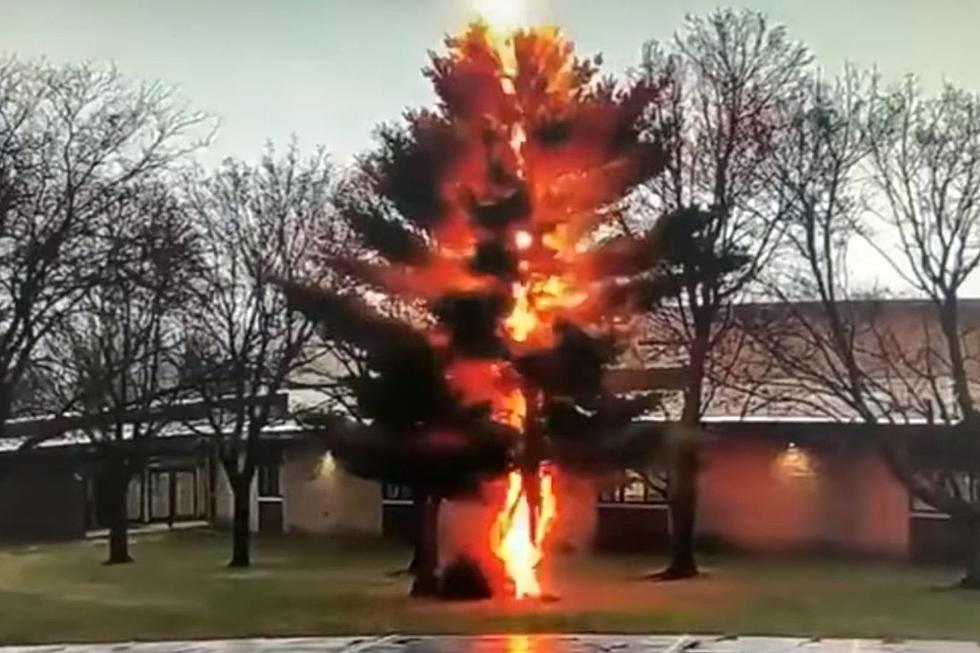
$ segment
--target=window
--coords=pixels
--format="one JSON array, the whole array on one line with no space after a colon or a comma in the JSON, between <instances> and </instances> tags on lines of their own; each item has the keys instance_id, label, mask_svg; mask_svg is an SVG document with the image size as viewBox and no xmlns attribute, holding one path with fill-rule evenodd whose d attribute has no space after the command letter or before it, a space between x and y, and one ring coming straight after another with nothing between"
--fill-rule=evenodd
<instances>
[{"instance_id":1,"label":"window","mask_svg":"<svg viewBox=\"0 0 980 653\"><path fill-rule=\"evenodd\" d=\"M629 471L623 484L614 489L603 491L599 498L600 503L619 504L640 504L653 505L666 503L665 491L660 491L656 488L652 487L637 473ZM658 486L666 488L666 482L662 475L654 472L653 477Z\"/></svg>"},{"instance_id":2,"label":"window","mask_svg":"<svg viewBox=\"0 0 980 653\"><path fill-rule=\"evenodd\" d=\"M281 497L280 476L280 466L278 462L261 464L258 468L258 497Z\"/></svg>"},{"instance_id":3,"label":"window","mask_svg":"<svg viewBox=\"0 0 980 653\"><path fill-rule=\"evenodd\" d=\"M195 494L196 480L196 472L192 470L183 470L175 472L173 480L176 484L175 489L175 498L176 502L175 511L177 517L184 518L191 518L195 516L196 508L196 498Z\"/></svg>"},{"instance_id":4,"label":"window","mask_svg":"<svg viewBox=\"0 0 980 653\"><path fill-rule=\"evenodd\" d=\"M144 480L141 473L130 481L127 497L127 514L130 521L143 521L144 517L143 510Z\"/></svg>"},{"instance_id":5,"label":"window","mask_svg":"<svg viewBox=\"0 0 980 653\"><path fill-rule=\"evenodd\" d=\"M980 503L980 476L973 475L968 472L950 472L941 475L935 472L928 474L922 474L929 483L945 483L944 491L957 496L972 503ZM910 493L910 511L917 516L947 518L945 513L939 511Z\"/></svg>"},{"instance_id":6,"label":"window","mask_svg":"<svg viewBox=\"0 0 980 653\"><path fill-rule=\"evenodd\" d=\"M170 491L170 472L165 470L153 470L150 475L150 499L149 503L150 515L151 520L167 519L171 516Z\"/></svg>"}]
</instances>

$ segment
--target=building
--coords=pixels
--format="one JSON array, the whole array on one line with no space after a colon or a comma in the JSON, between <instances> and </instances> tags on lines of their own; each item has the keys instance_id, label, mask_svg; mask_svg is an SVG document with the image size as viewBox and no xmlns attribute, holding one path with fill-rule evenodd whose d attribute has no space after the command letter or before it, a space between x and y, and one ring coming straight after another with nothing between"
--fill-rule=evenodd
<instances>
[{"instance_id":1,"label":"building","mask_svg":"<svg viewBox=\"0 0 980 653\"><path fill-rule=\"evenodd\" d=\"M911 441L916 459L926 471L942 456L942 440L948 428L923 419L904 419L871 427L842 415L811 414L790 401L739 412L740 398L728 395L705 419L698 531L702 546L749 551L817 551L929 561L950 561L962 553L953 523L944 515L914 501L890 473L877 448L882 438L901 437ZM329 435L305 429L289 419L291 398L282 396L280 418L263 439L263 460L253 484L252 529L266 533L365 534L405 539L412 531L413 507L410 489L357 479L335 464L328 450ZM103 526L97 481L86 471L86 442L69 428L12 467L0 482L0 539L45 539L79 537ZM559 475L560 516L554 541L563 549L647 552L666 549L669 539L669 520L655 468L645 478L632 472L597 479ZM150 465L130 486L130 516L134 523L197 521L221 527L231 521L231 492L223 472L202 442L176 423L159 441ZM920 341L919 325L928 324L931 307L921 302L875 302L878 318L892 325L910 344ZM683 377L679 361L658 341L657 368L633 373L632 385L652 382L674 388ZM453 540L452 524L482 519L495 506L471 501L450 503L442 515L448 539ZM980 325L980 303L968 301L964 311L968 351L978 351L974 328ZM34 424L21 424L0 447L0 460L8 457ZM980 479L966 475L958 479L964 492L980 500ZM669 423L672 417L669 413L650 417Z\"/></svg>"}]
</instances>

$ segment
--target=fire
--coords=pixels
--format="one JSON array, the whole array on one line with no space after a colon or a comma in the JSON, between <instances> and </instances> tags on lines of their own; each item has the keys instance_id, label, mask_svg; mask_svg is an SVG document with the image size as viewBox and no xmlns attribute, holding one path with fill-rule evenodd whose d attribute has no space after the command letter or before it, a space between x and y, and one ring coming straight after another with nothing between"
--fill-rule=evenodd
<instances>
[{"instance_id":1,"label":"fire","mask_svg":"<svg viewBox=\"0 0 980 653\"><path fill-rule=\"evenodd\" d=\"M506 501L496 520L494 551L504 563L507 574L514 586L514 596L519 599L529 597L540 597L543 591L536 571L543 558L543 543L557 514L557 502L553 487L553 474L546 466L538 469L537 479L540 490L540 505L535 516L532 511L521 473L514 470L509 474Z\"/></svg>"},{"instance_id":2,"label":"fire","mask_svg":"<svg viewBox=\"0 0 980 653\"><path fill-rule=\"evenodd\" d=\"M553 322L565 311L576 308L586 302L587 294L583 291L575 289L568 280L560 276L550 275L533 278L530 282L516 282L512 285L513 309L503 322L504 328L510 338L517 343L535 341L539 344L545 344L551 339Z\"/></svg>"},{"instance_id":3,"label":"fire","mask_svg":"<svg viewBox=\"0 0 980 653\"><path fill-rule=\"evenodd\" d=\"M530 286L522 283L515 283L513 287L513 295L516 302L511 313L504 322L504 326L511 338L518 342L525 342L538 325L538 318L531 305L529 297Z\"/></svg>"},{"instance_id":4,"label":"fire","mask_svg":"<svg viewBox=\"0 0 980 653\"><path fill-rule=\"evenodd\" d=\"M439 175L437 208L444 214L431 230L432 254L423 262L388 274L388 282L423 300L479 293L493 295L494 346L470 351L454 350L451 334L435 329L431 336L448 360L445 376L466 405L489 406L493 420L512 428L520 439L510 450L506 499L494 518L489 547L500 558L517 598L542 596L539 569L544 560L544 545L558 513L552 443L545 431L545 396L521 362L553 350L570 326L603 328L610 318L603 313L599 268L590 249L596 226L609 216L608 210L640 174L646 150L637 142L628 147L621 144L646 95L605 97L602 87L583 93L582 74L572 48L556 28L523 28L527 21L521 0L484 0L483 19L452 43L453 55L439 60L434 79L451 115L421 114L415 119L426 127L425 154L446 162ZM498 309L505 302L509 309L502 315Z\"/></svg>"},{"instance_id":5,"label":"fire","mask_svg":"<svg viewBox=\"0 0 980 653\"><path fill-rule=\"evenodd\" d=\"M350 205L344 211L365 248L330 258L330 269L356 284L325 295L317 317L366 354L368 373L357 401L386 437L429 433L439 465L406 460L406 477L449 498L491 477L506 483L506 498L491 518L490 541L481 538L474 560L497 554L518 598L541 596L544 547L558 514L555 479L560 466L581 456L580 443L562 420L569 403L582 410L582 430L598 440L623 419L598 382L616 350L606 345L616 319L649 294L644 283L629 284L633 276L649 272L661 253L643 238L633 247L616 246L615 229L605 229L628 205L629 192L661 169L665 160L657 131L650 138L647 109L660 94L659 85L640 80L623 89L597 74L598 60L580 59L557 27L528 27L522 0L482 0L483 16L460 35L446 39L447 53L434 53L426 72L440 101L434 108L406 112L403 123L380 129L381 149L359 163ZM438 560L430 555L420 576L424 592L437 592ZM400 396L417 379L428 391ZM374 299L357 300L361 288Z\"/></svg>"}]
</instances>

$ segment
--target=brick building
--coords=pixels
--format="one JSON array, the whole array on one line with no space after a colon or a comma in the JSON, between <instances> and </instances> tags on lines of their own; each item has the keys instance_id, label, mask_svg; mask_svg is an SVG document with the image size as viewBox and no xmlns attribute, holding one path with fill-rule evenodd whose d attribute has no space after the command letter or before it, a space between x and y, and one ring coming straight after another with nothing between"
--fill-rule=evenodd
<instances>
[{"instance_id":1,"label":"brick building","mask_svg":"<svg viewBox=\"0 0 980 653\"><path fill-rule=\"evenodd\" d=\"M921 417L905 416L873 426L856 422L842 410L839 415L814 414L789 401L745 410L746 401L732 394L715 402L705 419L698 534L703 546L756 551L816 550L927 561L951 561L960 554L952 521L913 500L889 472L876 448L882 437L908 438L924 471L942 456L942 440L948 428ZM263 442L263 461L253 485L253 530L326 534L353 533L405 537L411 530L413 508L409 489L356 479L335 464L328 451L329 434L310 432L288 419L290 397L282 396L282 419L268 429ZM18 458L0 480L0 539L46 539L79 537L102 526L97 480L87 472L85 439L70 429L25 457L12 453L33 424L11 430L11 438L0 443L0 460ZM554 540L564 549L654 552L666 548L670 526L662 496L635 473L600 478L559 477L560 516ZM176 424L157 443L158 449L144 472L132 481L129 499L133 523L195 521L223 525L231 518L231 493L223 473L201 441ZM913 347L930 323L931 307L921 302L878 302L873 310ZM647 367L637 375L670 389L683 380L682 362L659 340L655 352L641 350L633 354ZM448 504L442 516L451 541L453 522L471 520L493 508L472 501ZM975 325L980 325L980 301L964 305L964 339L971 357L976 350ZM961 480L965 493L980 494L980 482L966 474ZM649 418L670 423L670 402L664 413Z\"/></svg>"}]
</instances>

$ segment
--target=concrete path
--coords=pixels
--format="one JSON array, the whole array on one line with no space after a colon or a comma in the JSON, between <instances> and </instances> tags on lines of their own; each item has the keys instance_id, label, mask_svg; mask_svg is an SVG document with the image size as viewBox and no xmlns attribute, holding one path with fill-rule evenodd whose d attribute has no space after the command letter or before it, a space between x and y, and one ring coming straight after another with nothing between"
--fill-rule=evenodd
<instances>
[{"instance_id":1,"label":"concrete path","mask_svg":"<svg viewBox=\"0 0 980 653\"><path fill-rule=\"evenodd\" d=\"M334 638L260 639L97 644L93 645L55 645L0 647L1 653L336 653L652 653L980 653L980 644L972 642L940 641L899 641L826 639L820 640L794 638L689 636L512 635L465 637L420 637L390 635L376 637Z\"/></svg>"}]
</instances>

